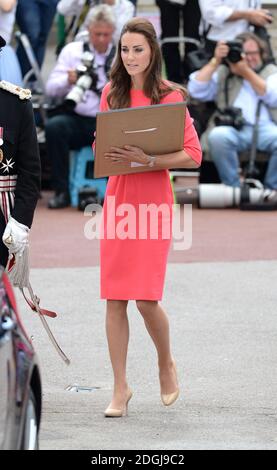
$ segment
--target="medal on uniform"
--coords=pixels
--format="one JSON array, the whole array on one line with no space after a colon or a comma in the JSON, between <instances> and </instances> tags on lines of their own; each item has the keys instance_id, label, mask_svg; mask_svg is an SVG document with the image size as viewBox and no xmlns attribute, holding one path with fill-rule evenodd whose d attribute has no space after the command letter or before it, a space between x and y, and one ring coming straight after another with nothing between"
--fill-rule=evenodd
<instances>
[{"instance_id":1,"label":"medal on uniform","mask_svg":"<svg viewBox=\"0 0 277 470\"><path fill-rule=\"evenodd\" d=\"M1 148L0 149L0 164L2 162L3 158L4 154L3 156L3 152Z\"/></svg>"}]
</instances>

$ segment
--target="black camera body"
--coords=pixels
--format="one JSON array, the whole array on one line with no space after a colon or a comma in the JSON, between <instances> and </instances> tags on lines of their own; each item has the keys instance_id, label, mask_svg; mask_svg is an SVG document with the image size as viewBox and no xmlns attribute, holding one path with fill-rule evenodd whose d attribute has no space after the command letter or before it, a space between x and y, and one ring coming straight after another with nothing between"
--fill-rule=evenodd
<instances>
[{"instance_id":1,"label":"black camera body","mask_svg":"<svg viewBox=\"0 0 277 470\"><path fill-rule=\"evenodd\" d=\"M227 41L226 43L229 48L229 50L228 54L226 58L229 62L233 63L237 63L238 62L242 59L242 55L243 49L242 42L237 40L232 40L234 41Z\"/></svg>"},{"instance_id":2,"label":"black camera body","mask_svg":"<svg viewBox=\"0 0 277 470\"><path fill-rule=\"evenodd\" d=\"M85 187L80 188L78 194L78 209L82 211L84 211L87 205L92 204L96 204L101 205L102 201L100 197L96 188L88 186L83 186Z\"/></svg>"},{"instance_id":3,"label":"black camera body","mask_svg":"<svg viewBox=\"0 0 277 470\"><path fill-rule=\"evenodd\" d=\"M215 115L214 122L216 126L230 126L236 128L238 131L242 128L245 123L241 108L239 108L232 106L230 106L223 109L224 110L219 109L217 110L217 114Z\"/></svg>"}]
</instances>

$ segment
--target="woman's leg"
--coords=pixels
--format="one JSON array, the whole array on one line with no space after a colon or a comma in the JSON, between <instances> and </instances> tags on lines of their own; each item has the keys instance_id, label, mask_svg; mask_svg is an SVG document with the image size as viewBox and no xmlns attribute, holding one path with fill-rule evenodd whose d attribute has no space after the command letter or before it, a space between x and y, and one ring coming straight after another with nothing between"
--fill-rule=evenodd
<instances>
[{"instance_id":1,"label":"woman's leg","mask_svg":"<svg viewBox=\"0 0 277 470\"><path fill-rule=\"evenodd\" d=\"M127 314L127 309L128 301L107 300L106 331L110 357L114 375L114 391L112 400L108 408L120 409L125 406L128 393L128 386L126 376L126 369L127 353L129 337L129 326Z\"/></svg>"},{"instance_id":2,"label":"woman's leg","mask_svg":"<svg viewBox=\"0 0 277 470\"><path fill-rule=\"evenodd\" d=\"M137 307L143 317L147 330L153 341L157 351L158 357L158 362L160 374L161 394L172 394L178 387L177 379L170 347L170 337L168 316L157 301L143 301L141 300L136 302L137 303Z\"/></svg>"}]
</instances>

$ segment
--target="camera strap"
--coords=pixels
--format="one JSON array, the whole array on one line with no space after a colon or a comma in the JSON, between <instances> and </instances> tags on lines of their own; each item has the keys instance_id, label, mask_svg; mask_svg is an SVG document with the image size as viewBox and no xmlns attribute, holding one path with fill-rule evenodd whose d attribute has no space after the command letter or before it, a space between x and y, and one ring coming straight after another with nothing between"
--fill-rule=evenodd
<instances>
[{"instance_id":1,"label":"camera strap","mask_svg":"<svg viewBox=\"0 0 277 470\"><path fill-rule=\"evenodd\" d=\"M207 36L210 31L212 27L213 26L209 23L208 23L202 19L201 29L200 38L200 42L203 48L204 46L205 48L206 41L208 41Z\"/></svg>"},{"instance_id":2,"label":"camera strap","mask_svg":"<svg viewBox=\"0 0 277 470\"><path fill-rule=\"evenodd\" d=\"M116 51L116 47L117 46L113 45L108 55L105 60L104 67L105 74L108 80L108 75L111 67L112 61L114 57ZM88 42L84 42L83 45L83 51L86 52L91 52L90 46ZM93 90L100 96L102 92L102 89ZM98 64L95 65L98 67Z\"/></svg>"},{"instance_id":3,"label":"camera strap","mask_svg":"<svg viewBox=\"0 0 277 470\"><path fill-rule=\"evenodd\" d=\"M255 116L255 123L253 127L253 131L252 142L250 151L249 162L247 166L246 173L246 177L253 177L257 176L257 170L255 166L255 162L256 158L257 150L258 132L259 128L259 119L260 115L261 107L264 104L262 100L258 100Z\"/></svg>"},{"instance_id":4,"label":"camera strap","mask_svg":"<svg viewBox=\"0 0 277 470\"><path fill-rule=\"evenodd\" d=\"M229 107L229 87L228 89L229 84L229 80L233 77L234 77L234 73L233 75L229 70L229 72L225 80L224 86L224 90L225 106L228 107Z\"/></svg>"},{"instance_id":5,"label":"camera strap","mask_svg":"<svg viewBox=\"0 0 277 470\"><path fill-rule=\"evenodd\" d=\"M226 109L229 105L229 94L228 87L230 78L234 75L233 74L229 72L226 78L224 85L224 91L225 105Z\"/></svg>"},{"instance_id":6,"label":"camera strap","mask_svg":"<svg viewBox=\"0 0 277 470\"><path fill-rule=\"evenodd\" d=\"M113 45L108 56L107 57L105 63L105 72L107 76L108 76L112 63L116 50L116 46L114 45Z\"/></svg>"},{"instance_id":7,"label":"camera strap","mask_svg":"<svg viewBox=\"0 0 277 470\"><path fill-rule=\"evenodd\" d=\"M114 57L116 49L116 47L117 46L113 45L108 55L105 60L104 68L106 76L108 76L109 71L111 67L112 61ZM86 52L91 52L90 46L88 42L84 42L83 45L83 51Z\"/></svg>"},{"instance_id":8,"label":"camera strap","mask_svg":"<svg viewBox=\"0 0 277 470\"><path fill-rule=\"evenodd\" d=\"M85 0L84 4L81 7L77 13L72 16L67 27L63 18L63 15L59 15L58 20L64 28L63 34L59 35L58 43L56 49L56 55L59 55L61 51L67 42L73 42L81 27L84 22L87 15L93 3L96 3L89 0Z\"/></svg>"}]
</instances>

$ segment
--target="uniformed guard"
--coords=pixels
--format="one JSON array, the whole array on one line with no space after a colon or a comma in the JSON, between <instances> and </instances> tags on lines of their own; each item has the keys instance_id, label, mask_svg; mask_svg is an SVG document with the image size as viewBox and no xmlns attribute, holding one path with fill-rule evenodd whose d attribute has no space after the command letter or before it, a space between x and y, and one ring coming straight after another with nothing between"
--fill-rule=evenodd
<instances>
[{"instance_id":1,"label":"uniformed guard","mask_svg":"<svg viewBox=\"0 0 277 470\"><path fill-rule=\"evenodd\" d=\"M40 160L32 106L30 99L31 95L30 91L4 81L0 81L0 241L0 263L5 267L8 259L8 253L23 253L25 247L28 243L29 232L33 219L34 212L40 191ZM0 49L6 45L4 39L0 36Z\"/></svg>"},{"instance_id":2,"label":"uniformed guard","mask_svg":"<svg viewBox=\"0 0 277 470\"><path fill-rule=\"evenodd\" d=\"M29 232L33 220L34 212L40 191L40 159L32 105L30 101L31 92L5 81L0 81L0 262L10 273L10 278L15 287L19 287L29 305L38 315L53 345L66 364L71 363L58 344L46 321L45 316L55 317L56 313L40 308L39 299L34 293L29 280L28 245ZM6 45L4 39L0 36L0 49ZM31 300L26 297L23 288L28 288ZM8 263L9 253L11 256Z\"/></svg>"}]
</instances>

